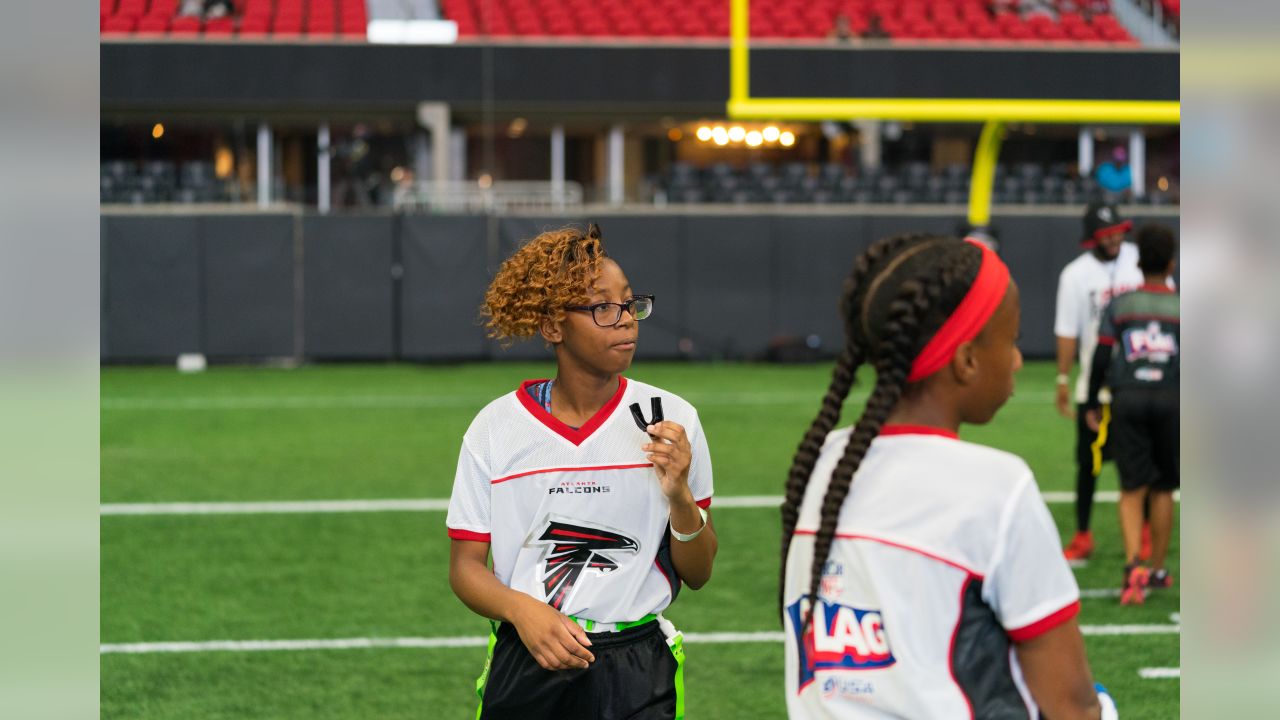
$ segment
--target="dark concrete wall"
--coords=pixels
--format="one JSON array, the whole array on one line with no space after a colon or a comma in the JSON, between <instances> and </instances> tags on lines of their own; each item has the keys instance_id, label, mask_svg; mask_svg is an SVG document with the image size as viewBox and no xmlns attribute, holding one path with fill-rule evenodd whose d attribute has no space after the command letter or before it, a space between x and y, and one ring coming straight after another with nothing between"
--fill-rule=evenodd
<instances>
[{"instance_id":1,"label":"dark concrete wall","mask_svg":"<svg viewBox=\"0 0 1280 720\"><path fill-rule=\"evenodd\" d=\"M557 216L492 216L147 215L103 215L103 360L120 362L169 360L181 352L202 352L217 360L270 358L447 360L548 357L548 351L537 339L504 349L485 337L478 310L490 278L512 250L541 231L588 219ZM837 304L842 282L856 254L877 238L903 232L954 233L964 220L960 208L955 215L893 211L800 213L769 211L605 214L592 218L601 225L608 251L622 266L635 290L656 295L655 314L642 325L640 355L649 358L761 358L772 338L818 336L822 354L834 355L843 341ZM1052 322L1058 273L1079 251L1080 220L1073 214L997 214L993 222L1001 237L1001 251L1022 291L1023 351L1032 358L1053 354ZM1176 214L1155 219L1177 227Z\"/></svg>"}]
</instances>

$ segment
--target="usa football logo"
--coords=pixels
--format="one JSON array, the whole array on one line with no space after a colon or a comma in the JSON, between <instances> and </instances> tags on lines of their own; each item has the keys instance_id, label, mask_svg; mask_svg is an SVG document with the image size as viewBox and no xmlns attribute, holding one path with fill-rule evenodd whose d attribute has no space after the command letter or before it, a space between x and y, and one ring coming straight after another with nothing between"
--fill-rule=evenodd
<instances>
[{"instance_id":1,"label":"usa football logo","mask_svg":"<svg viewBox=\"0 0 1280 720\"><path fill-rule=\"evenodd\" d=\"M617 561L605 553L637 553L640 546L637 541L618 532L548 519L541 534L526 545L547 545L541 568L541 580L548 603L559 611L563 609L586 569L606 574L618 569Z\"/></svg>"},{"instance_id":2,"label":"usa football logo","mask_svg":"<svg viewBox=\"0 0 1280 720\"><path fill-rule=\"evenodd\" d=\"M860 671L890 667L896 662L889 643L889 639L880 610L863 609L820 600L814 608L809 631L802 636L804 613L809 604L807 598L803 598L787 607L792 632L795 636L799 650L799 689L803 690L813 680L816 672L826 670Z\"/></svg>"},{"instance_id":3,"label":"usa football logo","mask_svg":"<svg viewBox=\"0 0 1280 720\"><path fill-rule=\"evenodd\" d=\"M1123 335L1125 354L1128 361L1144 358L1157 362L1165 362L1172 356L1177 354L1178 350L1176 337L1171 333L1163 332L1160 322L1152 321L1144 328L1138 328L1125 331Z\"/></svg>"}]
</instances>

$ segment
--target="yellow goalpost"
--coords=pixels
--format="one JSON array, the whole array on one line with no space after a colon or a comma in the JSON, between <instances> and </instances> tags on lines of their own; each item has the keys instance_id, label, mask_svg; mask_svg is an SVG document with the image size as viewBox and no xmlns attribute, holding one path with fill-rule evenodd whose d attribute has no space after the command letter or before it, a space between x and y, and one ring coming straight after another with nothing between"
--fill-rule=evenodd
<instances>
[{"instance_id":1,"label":"yellow goalpost","mask_svg":"<svg viewBox=\"0 0 1280 720\"><path fill-rule=\"evenodd\" d=\"M1176 124L1180 124L1180 103L1175 101L960 98L758 98L750 96L749 73L749 0L731 0L730 87L727 116L734 119L815 121L819 120L870 119L930 122L972 122L985 124L974 157L969 204L969 224L975 226L989 225L992 183L1004 127L1006 122Z\"/></svg>"}]
</instances>

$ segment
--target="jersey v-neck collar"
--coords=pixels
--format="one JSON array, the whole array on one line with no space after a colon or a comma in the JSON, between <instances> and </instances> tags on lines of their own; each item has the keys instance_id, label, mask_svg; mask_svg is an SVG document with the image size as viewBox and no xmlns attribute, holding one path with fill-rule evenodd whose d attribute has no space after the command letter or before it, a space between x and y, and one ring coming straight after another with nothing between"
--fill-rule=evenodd
<instances>
[{"instance_id":1,"label":"jersey v-neck collar","mask_svg":"<svg viewBox=\"0 0 1280 720\"><path fill-rule=\"evenodd\" d=\"M577 446L587 440L612 414L621 402L627 387L626 378L619 375L617 391L600 409L579 428L574 428L561 421L545 410L529 395L528 388L532 385L547 381L547 379L535 379L523 381L516 393L517 399L532 416L546 427Z\"/></svg>"}]
</instances>

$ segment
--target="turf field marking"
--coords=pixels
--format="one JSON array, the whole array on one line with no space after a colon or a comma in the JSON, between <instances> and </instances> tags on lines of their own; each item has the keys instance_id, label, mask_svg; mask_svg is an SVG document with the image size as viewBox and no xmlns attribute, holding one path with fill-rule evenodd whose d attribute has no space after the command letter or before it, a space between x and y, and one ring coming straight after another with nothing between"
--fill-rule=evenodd
<instances>
[{"instance_id":1,"label":"turf field marking","mask_svg":"<svg viewBox=\"0 0 1280 720\"><path fill-rule=\"evenodd\" d=\"M1141 668L1138 672L1139 676L1144 679L1180 679L1180 668Z\"/></svg>"},{"instance_id":2,"label":"turf field marking","mask_svg":"<svg viewBox=\"0 0 1280 720\"><path fill-rule=\"evenodd\" d=\"M297 640L254 640L232 641L132 643L100 645L100 654L193 653L200 652L242 652L395 648L426 649L482 647L487 645L488 638L483 636L465 637L433 637L317 639ZM699 644L779 643L783 641L785 633L778 631L758 632L730 632L688 633L684 634L685 642ZM1086 635L1179 634L1179 625L1083 625L1080 630Z\"/></svg>"},{"instance_id":3,"label":"turf field marking","mask_svg":"<svg viewBox=\"0 0 1280 720\"><path fill-rule=\"evenodd\" d=\"M100 506L100 515L208 515L233 514L344 513L406 511L412 512L443 511L448 509L448 499L386 499L382 500L345 500L238 502L162 503L140 503L106 504Z\"/></svg>"},{"instance_id":4,"label":"turf field marking","mask_svg":"<svg viewBox=\"0 0 1280 720\"><path fill-rule=\"evenodd\" d=\"M495 398L491 395L431 395L311 395L170 397L104 397L100 399L100 409L115 411L190 410L218 411L229 410L376 408L481 408ZM816 404L817 395L811 392L766 392L762 393L694 393L683 396L692 404L706 406L758 406ZM1009 399L1011 403L1050 404L1054 395L1042 392L1017 395Z\"/></svg>"},{"instance_id":5,"label":"turf field marking","mask_svg":"<svg viewBox=\"0 0 1280 720\"><path fill-rule=\"evenodd\" d=\"M1163 634L1180 634L1180 625L1134 624L1126 625L1084 625L1080 626L1082 634L1088 636L1117 636Z\"/></svg>"},{"instance_id":6,"label":"turf field marking","mask_svg":"<svg viewBox=\"0 0 1280 720\"><path fill-rule=\"evenodd\" d=\"M448 499L425 499L323 500L297 501L137 503L104 504L100 506L100 515L193 515L388 512L439 512L448 510ZM762 508L775 508L781 505L782 495L716 497L712 505L717 509ZM1042 494L1046 503L1055 504L1074 502L1074 492L1049 491ZM1095 502L1113 503L1118 501L1118 491L1100 491L1095 494ZM1175 492L1175 500L1181 499Z\"/></svg>"}]
</instances>

